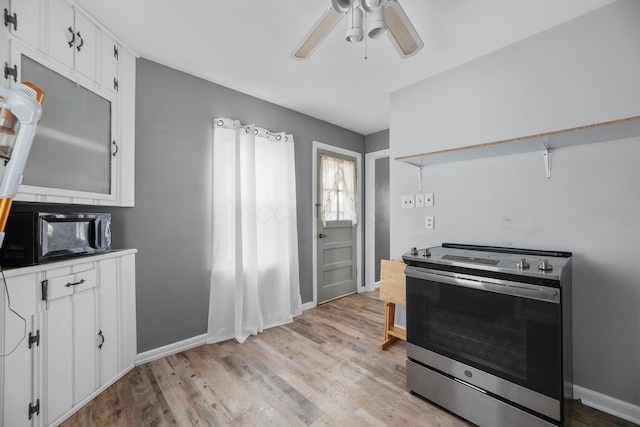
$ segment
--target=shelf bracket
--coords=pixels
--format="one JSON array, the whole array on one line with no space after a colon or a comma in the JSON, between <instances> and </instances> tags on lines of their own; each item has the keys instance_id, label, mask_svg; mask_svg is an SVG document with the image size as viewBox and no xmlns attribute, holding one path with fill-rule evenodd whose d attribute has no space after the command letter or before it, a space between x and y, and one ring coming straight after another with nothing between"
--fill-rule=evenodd
<instances>
[{"instance_id":1,"label":"shelf bracket","mask_svg":"<svg viewBox=\"0 0 640 427\"><path fill-rule=\"evenodd\" d=\"M551 151L545 137L545 141L543 142L544 148L543 153L545 165L546 175L547 179L550 179L551 173Z\"/></svg>"},{"instance_id":2,"label":"shelf bracket","mask_svg":"<svg viewBox=\"0 0 640 427\"><path fill-rule=\"evenodd\" d=\"M419 165L421 166L418 166L418 179L419 183L418 184L419 193L422 193L422 171L424 166L423 165Z\"/></svg>"}]
</instances>

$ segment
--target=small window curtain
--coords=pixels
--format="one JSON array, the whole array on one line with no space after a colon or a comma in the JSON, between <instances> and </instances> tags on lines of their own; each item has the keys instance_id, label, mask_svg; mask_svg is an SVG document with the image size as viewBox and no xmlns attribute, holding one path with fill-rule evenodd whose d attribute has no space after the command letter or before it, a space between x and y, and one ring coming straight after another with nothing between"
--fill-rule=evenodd
<instances>
[{"instance_id":1,"label":"small window curtain","mask_svg":"<svg viewBox=\"0 0 640 427\"><path fill-rule=\"evenodd\" d=\"M323 155L322 154L320 163L322 182L322 217L323 225L326 226L326 221L345 220L351 220L354 227L357 223L356 196L356 170L354 161Z\"/></svg>"},{"instance_id":2,"label":"small window curtain","mask_svg":"<svg viewBox=\"0 0 640 427\"><path fill-rule=\"evenodd\" d=\"M208 343L217 342L233 338L242 343L250 336L261 332L266 328L291 322L301 311L298 254L294 144L292 134L275 133L230 119L214 119L212 179L213 212L212 221L212 262L208 333Z\"/></svg>"}]
</instances>

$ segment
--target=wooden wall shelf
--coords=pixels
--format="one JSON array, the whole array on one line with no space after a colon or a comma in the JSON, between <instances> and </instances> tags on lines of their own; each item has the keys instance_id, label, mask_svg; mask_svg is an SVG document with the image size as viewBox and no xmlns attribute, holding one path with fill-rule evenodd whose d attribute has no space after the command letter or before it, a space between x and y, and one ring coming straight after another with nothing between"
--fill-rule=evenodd
<instances>
[{"instance_id":1,"label":"wooden wall shelf","mask_svg":"<svg viewBox=\"0 0 640 427\"><path fill-rule=\"evenodd\" d=\"M609 141L640 136L640 116L628 118L551 132L456 148L399 157L394 159L420 168L430 165L524 153L539 151L544 152L547 162L547 177L550 177L549 160L550 151L559 148L592 143Z\"/></svg>"}]
</instances>

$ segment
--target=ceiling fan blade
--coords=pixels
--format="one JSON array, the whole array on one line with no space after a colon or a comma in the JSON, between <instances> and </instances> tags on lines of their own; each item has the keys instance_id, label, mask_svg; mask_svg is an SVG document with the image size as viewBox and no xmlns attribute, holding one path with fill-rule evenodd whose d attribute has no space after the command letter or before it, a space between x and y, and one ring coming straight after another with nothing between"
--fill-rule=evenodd
<instances>
[{"instance_id":1,"label":"ceiling fan blade","mask_svg":"<svg viewBox=\"0 0 640 427\"><path fill-rule=\"evenodd\" d=\"M298 60L305 60L313 53L320 43L331 31L343 17L345 15L337 12L331 7L327 10L326 10L296 48L292 52L291 57Z\"/></svg>"},{"instance_id":2,"label":"ceiling fan blade","mask_svg":"<svg viewBox=\"0 0 640 427\"><path fill-rule=\"evenodd\" d=\"M384 14L390 39L397 50L401 57L406 58L414 55L423 48L424 44L422 40L403 9L396 0L387 0L385 4Z\"/></svg>"}]
</instances>

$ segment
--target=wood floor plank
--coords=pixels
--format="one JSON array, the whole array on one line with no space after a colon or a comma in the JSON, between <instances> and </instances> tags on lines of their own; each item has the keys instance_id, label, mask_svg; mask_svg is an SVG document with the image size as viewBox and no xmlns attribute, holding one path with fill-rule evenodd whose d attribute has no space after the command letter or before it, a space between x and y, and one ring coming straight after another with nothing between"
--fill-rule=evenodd
<instances>
[{"instance_id":1,"label":"wood floor plank","mask_svg":"<svg viewBox=\"0 0 640 427\"><path fill-rule=\"evenodd\" d=\"M234 340L202 346L136 367L64 423L62 427L123 426L310 426L314 427L371 426L414 426L469 427L469 423L409 392L406 386L405 368L406 344L399 340L384 350L378 349L384 327L384 304L375 293L353 295L329 302L296 317L292 323L267 330L257 336L250 337L241 345ZM578 404L573 408L571 427L628 427L632 424Z\"/></svg>"}]
</instances>

